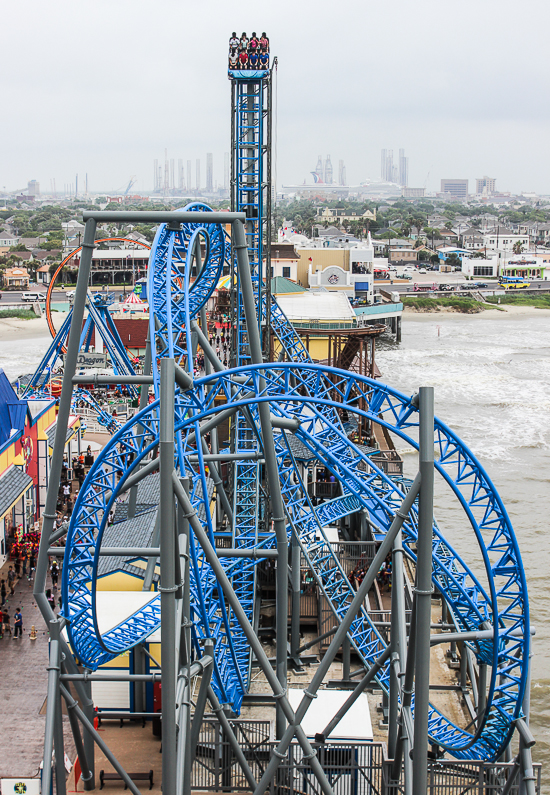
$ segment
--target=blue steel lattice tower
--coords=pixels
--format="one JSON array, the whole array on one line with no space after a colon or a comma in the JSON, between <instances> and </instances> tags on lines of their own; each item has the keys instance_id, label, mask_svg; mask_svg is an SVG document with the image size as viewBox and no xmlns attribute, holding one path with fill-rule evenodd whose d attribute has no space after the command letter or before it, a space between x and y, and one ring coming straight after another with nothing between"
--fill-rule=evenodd
<instances>
[{"instance_id":1,"label":"blue steel lattice tower","mask_svg":"<svg viewBox=\"0 0 550 795\"><path fill-rule=\"evenodd\" d=\"M248 50L246 59L241 57L242 49L237 50L239 59L246 68L232 69L230 45L230 65L228 76L231 82L231 210L246 214L246 235L252 280L265 358L270 359L270 290L271 268L270 262L271 218L271 74L269 59L269 45L265 48L266 39L262 37L264 48L260 55L262 68L253 68L254 57ZM235 465L234 476L233 507L234 515L232 540L234 548L250 548L256 545L260 536L266 531L263 491L260 486L260 468L257 461L245 460ZM251 361L236 258L233 255L232 306L232 365L248 365ZM250 427L240 416L233 425L232 447L235 452L258 452L258 441ZM233 585L241 602L252 613L254 608L255 568L234 574ZM247 653L247 645L237 650L238 655Z\"/></svg>"}]
</instances>

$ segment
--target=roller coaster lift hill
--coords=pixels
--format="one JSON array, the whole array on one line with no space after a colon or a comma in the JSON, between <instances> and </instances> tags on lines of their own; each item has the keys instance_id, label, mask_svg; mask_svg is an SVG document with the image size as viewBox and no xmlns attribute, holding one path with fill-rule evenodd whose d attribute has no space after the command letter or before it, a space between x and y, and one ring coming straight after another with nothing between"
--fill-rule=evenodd
<instances>
[{"instance_id":1,"label":"roller coaster lift hill","mask_svg":"<svg viewBox=\"0 0 550 795\"><path fill-rule=\"evenodd\" d=\"M434 416L434 390L423 386L412 398L366 376L315 364L270 292L271 100L272 69L251 69L249 56L246 69L229 69L232 97L232 212L216 212L197 201L178 211L84 212L86 226L68 338L50 476L35 581L35 596L51 635L42 791L66 795L61 700L65 701L86 791L95 788L94 748L96 744L134 795L140 792L94 725L92 681L162 682L162 787L164 795L189 795L199 732L207 702L215 713L250 789L260 795L284 779L284 766L291 744L297 744L308 767L312 792L337 792L319 754L330 732L370 682L389 697L388 750L396 792L427 793L428 746L457 760L498 762L508 751L515 730L519 736L519 753L501 792L519 780L520 792L536 793L530 752L534 741L528 726L530 630L526 582L517 542L505 507L485 470L451 429ZM112 377L141 388L140 411L114 433L97 458L81 487L68 528L55 530L55 512L66 431L71 411L97 224L110 221L159 224L148 262L149 346L144 375L121 372ZM95 590L104 533L116 501L153 472L160 482L158 534L148 549L120 548L117 554L145 558L145 605L108 631L100 632ZM336 631L295 711L287 698L289 541L305 561L335 617ZM430 702L430 646L441 643L460 643L479 681L476 717L470 726L460 727ZM252 654L266 678L277 705L276 743L258 778L231 724L251 686ZM345 434L342 412L379 424L419 452L419 471L413 482L388 476ZM302 722L344 641L348 641L361 662L363 676L341 710L314 739L306 737ZM362 511L382 540L360 586L354 591L322 529ZM480 551L473 569L445 539L433 515L434 474L438 473L462 510ZM225 269L232 273L232 366L226 369L209 343L205 307ZM273 669L255 629L258 564L269 559L276 561L276 663ZM365 606L367 595L386 556L393 555L390 643L386 643ZM339 482L341 495L313 506L303 480L303 466L291 449L291 435ZM140 647L161 626L161 670L140 674L101 668L124 653ZM62 615L53 614L44 592L50 554L63 555ZM453 631L430 636L432 591L442 598ZM414 562L416 577L409 633L404 601L403 556ZM194 378L196 344L204 350L206 375ZM230 446L220 448L217 431L230 419ZM231 487L224 485L218 466L224 460L232 469ZM282 350L277 361L269 361L270 332ZM215 543L221 527L232 546L221 549ZM152 573L160 565L159 589L151 591ZM155 714L136 709L128 715L151 719ZM197 676L200 681L192 715L191 696ZM236 44L237 55L253 39ZM63 537L65 547L51 547ZM155 400L148 404L149 384Z\"/></svg>"}]
</instances>

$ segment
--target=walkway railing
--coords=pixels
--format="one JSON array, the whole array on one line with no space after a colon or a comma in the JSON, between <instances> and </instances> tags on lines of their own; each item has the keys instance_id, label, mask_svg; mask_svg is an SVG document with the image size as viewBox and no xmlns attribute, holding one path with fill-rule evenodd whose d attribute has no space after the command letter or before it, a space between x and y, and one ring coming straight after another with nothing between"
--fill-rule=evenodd
<instances>
[{"instance_id":1,"label":"walkway railing","mask_svg":"<svg viewBox=\"0 0 550 795\"><path fill-rule=\"evenodd\" d=\"M387 757L386 747L383 743L343 741L316 746L318 757L335 793L339 795L404 795L404 783L391 781L391 761ZM227 738L218 722L212 719L203 722L192 772L191 789L215 792L250 791ZM501 795L510 776L518 772L513 763L500 763L445 761L431 760L429 764L427 795ZM321 791L317 780L299 744L291 744L288 756L281 764L277 774L263 795L320 795ZM231 723L251 770L258 781L267 766L274 747L270 734L270 721L254 721L236 720ZM534 765L535 791L539 795L541 790L541 764ZM517 795L519 791L518 775L508 791L511 795Z\"/></svg>"}]
</instances>

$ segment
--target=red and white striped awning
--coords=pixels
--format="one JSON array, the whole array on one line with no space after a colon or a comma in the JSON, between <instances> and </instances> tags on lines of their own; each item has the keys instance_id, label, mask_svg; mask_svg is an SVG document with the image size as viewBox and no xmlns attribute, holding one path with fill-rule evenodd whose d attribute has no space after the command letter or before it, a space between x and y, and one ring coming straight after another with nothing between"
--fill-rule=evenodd
<instances>
[{"instance_id":1,"label":"red and white striped awning","mask_svg":"<svg viewBox=\"0 0 550 795\"><path fill-rule=\"evenodd\" d=\"M126 299L125 298L124 304L138 304L142 305L144 302L138 297L136 293L132 292L131 292Z\"/></svg>"}]
</instances>

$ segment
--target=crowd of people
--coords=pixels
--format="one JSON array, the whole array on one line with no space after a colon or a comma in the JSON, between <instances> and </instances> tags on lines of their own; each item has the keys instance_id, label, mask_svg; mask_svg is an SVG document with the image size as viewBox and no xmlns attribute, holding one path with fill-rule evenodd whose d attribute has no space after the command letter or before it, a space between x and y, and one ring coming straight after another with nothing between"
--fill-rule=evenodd
<instances>
[{"instance_id":1,"label":"crowd of people","mask_svg":"<svg viewBox=\"0 0 550 795\"><path fill-rule=\"evenodd\" d=\"M68 519L71 517L75 502L78 495L78 491L73 493L73 482L75 479L78 483L78 490L82 487L86 474L86 467L90 467L94 460L90 444L85 453L81 453L72 457L71 466L69 466L68 454L64 454L61 478L58 494L57 508L58 520Z\"/></svg>"},{"instance_id":2,"label":"crowd of people","mask_svg":"<svg viewBox=\"0 0 550 795\"><path fill-rule=\"evenodd\" d=\"M244 31L239 39L234 31L229 40L229 70L269 69L269 40L264 31L259 38L254 31L249 39Z\"/></svg>"},{"instance_id":3,"label":"crowd of people","mask_svg":"<svg viewBox=\"0 0 550 795\"><path fill-rule=\"evenodd\" d=\"M15 639L22 638L24 626L22 609L20 605L20 597L16 597L16 588L20 580L26 579L31 583L36 565L36 557L38 552L39 534L34 533L35 538L21 542L27 545L21 553L17 552L17 556L13 558L13 563L9 564L7 575L0 579L0 595L1 599L0 612L0 640L9 637ZM58 589L59 579L61 572L55 557L50 564L50 575L52 587L46 591L46 596L53 611L56 607L56 593ZM10 601L15 602L17 606L12 616L10 612ZM57 606L61 607L61 598L60 595L57 599Z\"/></svg>"},{"instance_id":4,"label":"crowd of people","mask_svg":"<svg viewBox=\"0 0 550 795\"><path fill-rule=\"evenodd\" d=\"M378 571L376 579L381 593L385 590L391 590L392 572L392 563L391 554L389 554ZM349 582L353 589L357 590L362 583L368 569L368 563L362 560L360 560L348 575Z\"/></svg>"}]
</instances>

